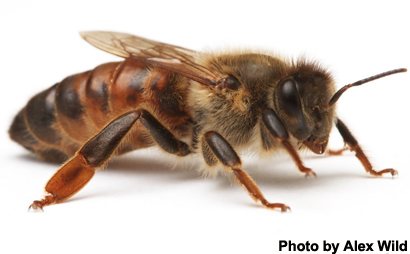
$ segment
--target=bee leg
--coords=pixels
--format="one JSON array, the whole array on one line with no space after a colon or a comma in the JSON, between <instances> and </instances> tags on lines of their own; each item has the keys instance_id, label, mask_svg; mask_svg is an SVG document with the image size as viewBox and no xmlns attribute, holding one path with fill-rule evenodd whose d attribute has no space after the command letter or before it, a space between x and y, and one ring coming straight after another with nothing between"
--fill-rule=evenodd
<instances>
[{"instance_id":1,"label":"bee leg","mask_svg":"<svg viewBox=\"0 0 410 254\"><path fill-rule=\"evenodd\" d=\"M351 150L350 149L347 145L346 143L345 145L342 149L334 150L329 149L327 152L328 155L333 156L338 156L342 155L345 151Z\"/></svg>"},{"instance_id":2,"label":"bee leg","mask_svg":"<svg viewBox=\"0 0 410 254\"><path fill-rule=\"evenodd\" d=\"M289 141L289 135L279 118L273 110L268 108L263 111L262 120L265 126L268 130L271 135L276 139L280 141L283 146L288 152L297 166L300 172L304 173L306 177L310 175L316 176L315 172L309 168L305 167L299 155L296 150Z\"/></svg>"},{"instance_id":3,"label":"bee leg","mask_svg":"<svg viewBox=\"0 0 410 254\"><path fill-rule=\"evenodd\" d=\"M284 204L280 203L271 203L267 201L260 190L256 184L248 174L239 167L241 167L241 163L240 159L236 153L227 141L219 134L215 132L211 131L205 134L202 143L203 153L206 163L211 166L215 165L218 161L231 170L235 176L238 183L246 189L248 193L255 201L259 201L267 208L272 209L279 208L283 212L290 210L290 207Z\"/></svg>"},{"instance_id":4,"label":"bee leg","mask_svg":"<svg viewBox=\"0 0 410 254\"><path fill-rule=\"evenodd\" d=\"M189 146L185 143L176 139L173 134L166 129L160 122L146 110L141 110L141 122L162 149L169 153L174 154L178 156L185 156L191 153Z\"/></svg>"},{"instance_id":5,"label":"bee leg","mask_svg":"<svg viewBox=\"0 0 410 254\"><path fill-rule=\"evenodd\" d=\"M139 119L140 114L136 112L131 112L120 116L111 122L99 133L86 142L73 157L60 168L51 178L46 185L45 190L49 195L45 196L44 199L34 201L28 209L39 209L43 210L44 206L54 203L58 203L68 199L82 189L91 179L97 169L103 167L133 125Z\"/></svg>"},{"instance_id":6,"label":"bee leg","mask_svg":"<svg viewBox=\"0 0 410 254\"><path fill-rule=\"evenodd\" d=\"M355 138L345 124L339 119L337 119L336 124L336 126L345 142L350 148L350 151L354 151L356 153L355 155L359 160L362 164L367 172L374 176L381 176L384 174L389 173L393 176L397 175L398 173L397 171L391 168L386 169L379 171L375 171L369 160L363 151Z\"/></svg>"}]
</instances>

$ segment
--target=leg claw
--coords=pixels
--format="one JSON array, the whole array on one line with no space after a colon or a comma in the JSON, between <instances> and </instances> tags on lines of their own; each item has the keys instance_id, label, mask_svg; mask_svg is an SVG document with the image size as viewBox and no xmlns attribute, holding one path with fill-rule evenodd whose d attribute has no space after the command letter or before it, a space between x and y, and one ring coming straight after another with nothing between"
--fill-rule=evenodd
<instances>
[{"instance_id":1,"label":"leg claw","mask_svg":"<svg viewBox=\"0 0 410 254\"><path fill-rule=\"evenodd\" d=\"M277 208L281 209L282 214L284 212L291 211L291 208L288 206L284 204L280 203L271 203L268 202L264 203L264 206L269 209L273 209Z\"/></svg>"},{"instance_id":2,"label":"leg claw","mask_svg":"<svg viewBox=\"0 0 410 254\"><path fill-rule=\"evenodd\" d=\"M392 178L393 178L398 175L398 171L393 169L394 168L387 168L389 169L380 170L382 171L377 171L371 170L370 173L375 176L382 176L384 174L388 174L389 172L392 176Z\"/></svg>"},{"instance_id":3,"label":"leg claw","mask_svg":"<svg viewBox=\"0 0 410 254\"><path fill-rule=\"evenodd\" d=\"M309 168L304 168L301 170L300 171L305 174L305 178L310 177L308 176L312 175L316 178L317 178L316 173L312 170Z\"/></svg>"},{"instance_id":4,"label":"leg claw","mask_svg":"<svg viewBox=\"0 0 410 254\"><path fill-rule=\"evenodd\" d=\"M29 206L28 211L32 210L35 211L42 210L40 211L44 212L43 207L43 203L40 201L35 201Z\"/></svg>"},{"instance_id":5,"label":"leg claw","mask_svg":"<svg viewBox=\"0 0 410 254\"><path fill-rule=\"evenodd\" d=\"M29 206L28 210L30 211L31 210L35 211L39 210L43 211L43 207L53 203L57 200L57 195L48 195L44 197L44 199L33 201L33 203Z\"/></svg>"}]
</instances>

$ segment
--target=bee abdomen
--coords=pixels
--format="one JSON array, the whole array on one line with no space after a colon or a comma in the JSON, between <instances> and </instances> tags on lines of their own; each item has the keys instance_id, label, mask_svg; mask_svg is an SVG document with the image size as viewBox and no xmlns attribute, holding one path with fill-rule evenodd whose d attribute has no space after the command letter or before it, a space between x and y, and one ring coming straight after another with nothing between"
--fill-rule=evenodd
<instances>
[{"instance_id":1,"label":"bee abdomen","mask_svg":"<svg viewBox=\"0 0 410 254\"><path fill-rule=\"evenodd\" d=\"M9 132L10 138L24 147L30 151L34 152L34 146L38 145L39 141L34 137L27 127L27 125L25 121L25 108L24 108L16 115L10 127Z\"/></svg>"},{"instance_id":2,"label":"bee abdomen","mask_svg":"<svg viewBox=\"0 0 410 254\"><path fill-rule=\"evenodd\" d=\"M14 119L9 131L10 137L15 141L45 160L62 162L72 156L86 140L92 136L96 131L107 122L108 106L108 88L104 81L100 80L106 76L98 73L109 65L113 70L119 63L108 63L110 64L101 65L93 70L70 76L46 90L32 97L27 104ZM96 114L94 106L98 108L105 114L94 117L98 123L94 123L93 119L88 116ZM98 92L99 88L103 92ZM93 91L97 88L97 92Z\"/></svg>"},{"instance_id":3,"label":"bee abdomen","mask_svg":"<svg viewBox=\"0 0 410 254\"><path fill-rule=\"evenodd\" d=\"M190 120L185 103L187 88L187 83L180 77L145 65L131 59L127 59L122 62L116 62L103 64L90 71L85 72L70 76L55 85L33 97L15 119L10 129L11 138L39 156L47 160L58 160L72 156L84 143L100 131L109 122L122 114L142 107L157 117L162 124L166 123L168 129L176 131L182 136L187 132L185 127ZM148 147L154 145L153 140L149 137L149 133L142 124L136 123L130 132L130 136L121 145L116 153L119 154L136 149Z\"/></svg>"},{"instance_id":4,"label":"bee abdomen","mask_svg":"<svg viewBox=\"0 0 410 254\"><path fill-rule=\"evenodd\" d=\"M57 148L61 147L62 138L55 126L57 122L55 115L54 100L56 85L55 85L50 88L36 95L28 102L26 107L21 110L15 118L9 130L9 134L12 139L27 149L33 152L42 158L49 161L62 162L68 159L69 155Z\"/></svg>"},{"instance_id":5,"label":"bee abdomen","mask_svg":"<svg viewBox=\"0 0 410 254\"><path fill-rule=\"evenodd\" d=\"M110 90L117 71L121 72L121 68L124 62L115 62L103 64L90 71L85 72L73 75L66 78L60 82L31 98L27 104L19 113L15 118L9 130L10 137L15 141L27 149L45 160L63 162L74 154L88 139L94 135L101 129L114 117L118 115L118 111L113 113L110 106L110 101L116 98L110 98ZM146 77L147 72L136 76L142 79ZM131 107L127 106L121 108L124 110ZM135 81L138 86L141 82ZM137 96L134 89L134 96Z\"/></svg>"}]
</instances>

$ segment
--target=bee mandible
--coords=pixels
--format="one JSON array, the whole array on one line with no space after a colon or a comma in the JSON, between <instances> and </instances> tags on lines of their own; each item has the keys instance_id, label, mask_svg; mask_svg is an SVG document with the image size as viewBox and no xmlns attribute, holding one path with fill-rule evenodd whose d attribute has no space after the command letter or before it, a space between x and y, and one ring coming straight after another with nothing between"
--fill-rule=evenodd
<instances>
[{"instance_id":1,"label":"bee mandible","mask_svg":"<svg viewBox=\"0 0 410 254\"><path fill-rule=\"evenodd\" d=\"M34 201L28 209L41 209L45 206L66 200L83 188L93 177L97 169L103 168L112 156L122 154L133 150L156 146L164 152L180 157L199 154L205 166L204 174L215 175L220 171L225 171L241 185L255 201L270 209L279 209L283 212L291 209L286 204L268 202L256 184L243 169L239 153L251 147L261 154L275 153L279 150L286 150L302 174L316 176L313 170L305 166L299 155L299 150L307 149L317 154L325 153L332 128L335 124L348 148L355 153L367 172L374 176L386 174L396 175L397 171L391 168L378 171L374 169L355 138L343 122L337 117L334 105L343 93L350 88L389 75L406 71L406 69L396 69L347 85L336 91L335 83L330 73L316 62L301 58L295 61L290 61L272 53L249 50L221 52L199 52L123 33L98 31L80 33L85 40L100 49L124 58L124 61L103 64L90 71L70 76L46 90L34 96L14 119L9 131L11 138L46 161L65 162L46 184L45 189L47 193L43 199Z\"/></svg>"}]
</instances>

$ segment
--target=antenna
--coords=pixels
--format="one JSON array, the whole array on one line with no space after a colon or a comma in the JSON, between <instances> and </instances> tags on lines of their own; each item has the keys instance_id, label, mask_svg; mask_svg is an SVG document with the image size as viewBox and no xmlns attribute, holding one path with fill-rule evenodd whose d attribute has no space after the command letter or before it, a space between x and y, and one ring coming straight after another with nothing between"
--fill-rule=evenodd
<instances>
[{"instance_id":1,"label":"antenna","mask_svg":"<svg viewBox=\"0 0 410 254\"><path fill-rule=\"evenodd\" d=\"M407 70L406 68L399 68L401 69L396 69L385 72L366 78L350 84L346 85L337 91L333 96L329 102L325 105L324 109L326 109L332 107L340 97L345 91L352 87L361 85L380 78L399 73L404 72L408 71Z\"/></svg>"}]
</instances>

